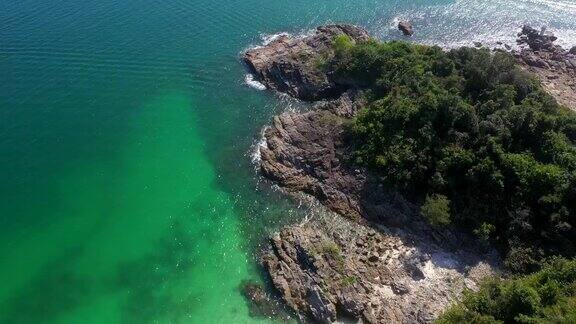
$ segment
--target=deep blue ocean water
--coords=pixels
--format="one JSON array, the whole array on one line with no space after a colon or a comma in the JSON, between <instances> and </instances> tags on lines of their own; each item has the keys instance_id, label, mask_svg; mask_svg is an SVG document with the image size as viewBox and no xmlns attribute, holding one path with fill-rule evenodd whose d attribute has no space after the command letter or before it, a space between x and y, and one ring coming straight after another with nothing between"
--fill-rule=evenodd
<instances>
[{"instance_id":1,"label":"deep blue ocean water","mask_svg":"<svg viewBox=\"0 0 576 324\"><path fill-rule=\"evenodd\" d=\"M576 45L576 2L567 0L464 0L460 1L314 0L271 1L253 0L82 0L1 0L0 5L0 253L0 323L244 323L264 320L251 317L238 288L243 280L262 281L254 256L265 234L307 213L285 199L259 178L250 159L264 124L290 104L271 93L254 90L245 84L245 71L238 58L243 50L278 32L303 33L318 25L337 21L359 24L381 39L401 39L395 25L399 19L412 19L417 34L410 41L449 46L471 45L474 41L512 43L522 23L545 26L556 33L562 45Z\"/></svg>"}]
</instances>

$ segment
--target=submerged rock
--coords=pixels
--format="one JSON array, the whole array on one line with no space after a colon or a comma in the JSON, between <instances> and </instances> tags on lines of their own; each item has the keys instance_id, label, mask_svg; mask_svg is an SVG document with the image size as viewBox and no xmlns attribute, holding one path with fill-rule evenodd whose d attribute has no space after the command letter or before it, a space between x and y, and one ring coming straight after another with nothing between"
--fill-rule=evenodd
<instances>
[{"instance_id":1,"label":"submerged rock","mask_svg":"<svg viewBox=\"0 0 576 324\"><path fill-rule=\"evenodd\" d=\"M251 281L245 281L241 283L240 289L242 294L248 301L249 311L250 316L254 317L258 317L282 319L287 319L288 317L280 305L275 301L271 299L269 295L265 292L264 288L261 284Z\"/></svg>"},{"instance_id":2,"label":"submerged rock","mask_svg":"<svg viewBox=\"0 0 576 324\"><path fill-rule=\"evenodd\" d=\"M411 36L414 34L413 29L413 27L411 23L407 21L400 21L398 25L398 29L406 36Z\"/></svg>"}]
</instances>

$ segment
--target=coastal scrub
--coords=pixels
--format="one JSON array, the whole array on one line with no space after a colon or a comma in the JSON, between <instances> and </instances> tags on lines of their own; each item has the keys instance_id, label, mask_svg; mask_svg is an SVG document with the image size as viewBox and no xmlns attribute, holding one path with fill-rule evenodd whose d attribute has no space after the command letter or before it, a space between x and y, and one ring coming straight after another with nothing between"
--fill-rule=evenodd
<instances>
[{"instance_id":1,"label":"coastal scrub","mask_svg":"<svg viewBox=\"0 0 576 324\"><path fill-rule=\"evenodd\" d=\"M526 271L535 268L535 261L547 255L574 255L576 240L575 224L576 198L576 116L546 93L535 78L518 67L511 55L503 52L491 52L485 49L460 48L446 52L440 48L394 41L384 43L373 40L360 43L351 43L343 36L334 40L335 54L334 62L336 78L367 90L368 105L360 111L351 128L356 163L368 166L384 180L416 201L423 201L422 214L435 226L455 224L497 244L509 257L523 251L525 258L509 258L507 263L514 271Z\"/></svg>"}]
</instances>

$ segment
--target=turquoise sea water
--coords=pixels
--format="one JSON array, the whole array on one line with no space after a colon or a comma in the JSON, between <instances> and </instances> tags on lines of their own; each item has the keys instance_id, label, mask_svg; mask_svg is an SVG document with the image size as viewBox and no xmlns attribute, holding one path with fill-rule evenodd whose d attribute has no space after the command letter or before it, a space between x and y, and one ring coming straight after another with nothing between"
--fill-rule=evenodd
<instances>
[{"instance_id":1,"label":"turquoise sea water","mask_svg":"<svg viewBox=\"0 0 576 324\"><path fill-rule=\"evenodd\" d=\"M251 161L252 148L258 140L262 126L288 105L273 94L248 88L244 81L245 71L239 61L239 52L262 41L262 37L283 31L300 34L321 23L346 21L361 25L382 39L399 38L394 25L399 18L412 18L417 33L413 40L450 46L469 44L475 40L513 41L515 29L524 22L547 26L556 31L562 44L576 44L576 1L529 0L397 1L377 0L294 0L290 1L236 0L1 0L0 9L0 213L0 323L246 323L266 320L251 317L238 288L243 280L262 280L254 255L264 234L299 218L307 212L293 205L260 180Z\"/></svg>"}]
</instances>

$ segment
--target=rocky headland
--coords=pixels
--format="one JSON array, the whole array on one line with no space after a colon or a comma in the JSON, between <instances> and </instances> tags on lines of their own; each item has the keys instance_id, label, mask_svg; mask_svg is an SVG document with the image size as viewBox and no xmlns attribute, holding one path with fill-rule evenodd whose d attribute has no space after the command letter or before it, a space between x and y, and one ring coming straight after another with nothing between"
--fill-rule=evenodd
<instances>
[{"instance_id":1,"label":"rocky headland","mask_svg":"<svg viewBox=\"0 0 576 324\"><path fill-rule=\"evenodd\" d=\"M345 34L358 41L369 40L369 36L365 30L346 25L330 25L320 27L311 35L304 37L293 37L289 35L281 35L265 46L253 49L245 53L244 60L251 72L263 83L268 87L302 100L310 101L337 97L342 93L344 88L333 79L331 74L322 71L317 67L332 54L332 41L336 35Z\"/></svg>"},{"instance_id":2,"label":"rocky headland","mask_svg":"<svg viewBox=\"0 0 576 324\"><path fill-rule=\"evenodd\" d=\"M299 224L286 227L271 237L269 248L262 254L263 265L286 304L305 319L326 323L345 318L371 323L427 323L433 321L443 309L459 297L465 288L475 289L480 279L498 272L499 259L495 251L487 250L465 234L453 230L432 228L420 214L418 207L393 189L383 186L376 176L350 162L350 146L346 130L347 124L363 105L361 88L345 80L338 80L329 66L323 65L333 54L331 44L335 36L346 33L354 43L369 40L368 34L362 28L346 25L331 25L317 28L311 35L299 37L283 36L262 47L250 50L244 55L244 60L253 74L267 87L303 100L314 101L312 109L303 113L286 112L276 116L265 132L265 144L261 149L261 172L288 193L297 197L313 197L330 211ZM563 50L563 61L558 61L558 55L534 48L534 36L525 36L528 47L517 52L515 56L528 70L536 69L538 75L573 73L571 61L573 54ZM539 68L530 60L535 57L548 64ZM570 103L570 95L562 94L560 101Z\"/></svg>"}]
</instances>

